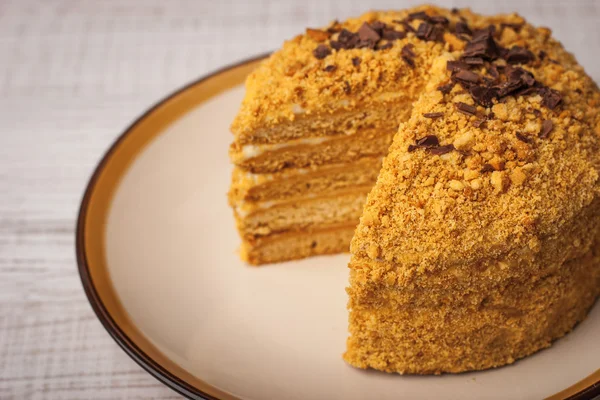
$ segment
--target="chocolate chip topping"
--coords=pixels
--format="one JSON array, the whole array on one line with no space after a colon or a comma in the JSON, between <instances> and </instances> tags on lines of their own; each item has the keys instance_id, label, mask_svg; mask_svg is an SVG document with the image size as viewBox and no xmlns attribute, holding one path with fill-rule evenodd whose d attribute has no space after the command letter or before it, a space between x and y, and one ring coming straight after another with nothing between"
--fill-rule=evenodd
<instances>
[{"instance_id":1,"label":"chocolate chip topping","mask_svg":"<svg viewBox=\"0 0 600 400\"><path fill-rule=\"evenodd\" d=\"M446 66L447 70L452 71L450 72L455 72L459 71L463 69L468 69L469 67L470 66L466 63L461 61L456 61L450 60L452 61L447 61L447 65Z\"/></svg>"},{"instance_id":2,"label":"chocolate chip topping","mask_svg":"<svg viewBox=\"0 0 600 400\"><path fill-rule=\"evenodd\" d=\"M515 132L517 133L515 134L517 139L525 143L530 143L530 141L528 137L519 132Z\"/></svg>"},{"instance_id":3,"label":"chocolate chip topping","mask_svg":"<svg viewBox=\"0 0 600 400\"><path fill-rule=\"evenodd\" d=\"M431 154L436 155L442 155L450 152L455 149L453 144L449 144L449 145L440 146L429 149L428 149Z\"/></svg>"},{"instance_id":4,"label":"chocolate chip topping","mask_svg":"<svg viewBox=\"0 0 600 400\"><path fill-rule=\"evenodd\" d=\"M352 61L353 66L358 67L360 65L361 61L362 60L358 57L354 57L353 56Z\"/></svg>"},{"instance_id":5,"label":"chocolate chip topping","mask_svg":"<svg viewBox=\"0 0 600 400\"><path fill-rule=\"evenodd\" d=\"M428 118L434 119L442 117L445 114L442 112L434 112L432 113L425 113L424 112L423 117Z\"/></svg>"},{"instance_id":6,"label":"chocolate chip topping","mask_svg":"<svg viewBox=\"0 0 600 400\"><path fill-rule=\"evenodd\" d=\"M461 83L471 84L478 83L480 80L480 76L477 74L471 71L465 69L461 69L452 75L451 79Z\"/></svg>"},{"instance_id":7,"label":"chocolate chip topping","mask_svg":"<svg viewBox=\"0 0 600 400\"><path fill-rule=\"evenodd\" d=\"M499 48L494 40L493 35L495 31L495 27L491 24L489 27L473 32L472 40L467 44L463 53L463 57L480 57L486 60L495 60L500 54Z\"/></svg>"},{"instance_id":8,"label":"chocolate chip topping","mask_svg":"<svg viewBox=\"0 0 600 400\"><path fill-rule=\"evenodd\" d=\"M472 116L476 115L477 110L475 106L472 106L462 102L458 102L457 104L456 102L456 108L461 112L467 115Z\"/></svg>"},{"instance_id":9,"label":"chocolate chip topping","mask_svg":"<svg viewBox=\"0 0 600 400\"><path fill-rule=\"evenodd\" d=\"M557 91L553 89L548 88L544 88L541 93L543 97L542 101L542 105L543 105L551 110L553 110L562 102L562 98L561 94Z\"/></svg>"},{"instance_id":10,"label":"chocolate chip topping","mask_svg":"<svg viewBox=\"0 0 600 400\"><path fill-rule=\"evenodd\" d=\"M313 52L314 56L318 59L323 59L326 57L331 54L331 50L325 45L321 44L317 46L317 47Z\"/></svg>"},{"instance_id":11,"label":"chocolate chip topping","mask_svg":"<svg viewBox=\"0 0 600 400\"><path fill-rule=\"evenodd\" d=\"M416 141L416 145L420 147L426 147L424 148L439 146L439 142L438 138L434 135L428 135Z\"/></svg>"},{"instance_id":12,"label":"chocolate chip topping","mask_svg":"<svg viewBox=\"0 0 600 400\"><path fill-rule=\"evenodd\" d=\"M531 51L522 47L517 46L513 46L504 57L509 64L526 64L534 60L536 58Z\"/></svg>"},{"instance_id":13,"label":"chocolate chip topping","mask_svg":"<svg viewBox=\"0 0 600 400\"><path fill-rule=\"evenodd\" d=\"M429 17L427 13L423 11L420 12L410 13L407 18L408 21L417 20L423 20L425 21L429 20Z\"/></svg>"},{"instance_id":14,"label":"chocolate chip topping","mask_svg":"<svg viewBox=\"0 0 600 400\"><path fill-rule=\"evenodd\" d=\"M542 123L542 127L540 132L538 136L543 139L548 137L551 132L553 129L553 124L551 120L544 120Z\"/></svg>"},{"instance_id":15,"label":"chocolate chip topping","mask_svg":"<svg viewBox=\"0 0 600 400\"><path fill-rule=\"evenodd\" d=\"M337 66L333 65L327 65L323 70L327 72L332 72L336 70L337 68Z\"/></svg>"},{"instance_id":16,"label":"chocolate chip topping","mask_svg":"<svg viewBox=\"0 0 600 400\"><path fill-rule=\"evenodd\" d=\"M368 41L377 42L381 37L378 32L374 29L369 24L365 22L359 29L358 32L359 39L362 41Z\"/></svg>"},{"instance_id":17,"label":"chocolate chip topping","mask_svg":"<svg viewBox=\"0 0 600 400\"><path fill-rule=\"evenodd\" d=\"M438 88L436 89L443 93L441 94L446 94L450 93L453 88L455 84L454 82L450 82L450 83L436 87Z\"/></svg>"},{"instance_id":18,"label":"chocolate chip topping","mask_svg":"<svg viewBox=\"0 0 600 400\"><path fill-rule=\"evenodd\" d=\"M460 36L461 35L466 35L470 36L472 35L472 31L471 30L465 22L457 22L455 26L455 33Z\"/></svg>"},{"instance_id":19,"label":"chocolate chip topping","mask_svg":"<svg viewBox=\"0 0 600 400\"><path fill-rule=\"evenodd\" d=\"M440 15L435 15L437 16L430 16L428 19L429 22L434 24L447 25L449 24L449 20L445 17Z\"/></svg>"},{"instance_id":20,"label":"chocolate chip topping","mask_svg":"<svg viewBox=\"0 0 600 400\"><path fill-rule=\"evenodd\" d=\"M428 41L443 41L443 28L436 25L431 24L427 22L422 22L417 29L416 36L420 39Z\"/></svg>"}]
</instances>

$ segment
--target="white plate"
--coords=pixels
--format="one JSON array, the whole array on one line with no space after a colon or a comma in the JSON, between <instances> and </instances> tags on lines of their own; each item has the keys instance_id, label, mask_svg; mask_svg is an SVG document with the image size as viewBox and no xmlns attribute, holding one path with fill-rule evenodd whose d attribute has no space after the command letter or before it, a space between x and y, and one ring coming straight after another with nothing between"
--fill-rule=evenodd
<instances>
[{"instance_id":1,"label":"white plate","mask_svg":"<svg viewBox=\"0 0 600 400\"><path fill-rule=\"evenodd\" d=\"M156 377L179 392L192 398L295 399L511 399L568 398L590 398L600 393L600 306L595 306L588 319L552 347L507 367L482 372L437 376L403 376L353 369L341 359L347 335L346 293L348 255L327 256L257 268L244 265L235 253L239 241L226 197L231 171L227 153L232 137L228 130L243 95L242 81L257 61L249 61L212 75L193 84L160 103L129 128L108 153L92 179L82 205L77 238L80 271L89 300L108 331L131 356Z\"/></svg>"}]
</instances>

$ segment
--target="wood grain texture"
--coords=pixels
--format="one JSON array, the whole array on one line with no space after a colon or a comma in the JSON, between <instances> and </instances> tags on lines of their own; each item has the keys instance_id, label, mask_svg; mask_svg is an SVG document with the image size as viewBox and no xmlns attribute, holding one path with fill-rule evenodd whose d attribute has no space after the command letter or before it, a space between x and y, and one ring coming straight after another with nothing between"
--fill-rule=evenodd
<instances>
[{"instance_id":1,"label":"wood grain texture","mask_svg":"<svg viewBox=\"0 0 600 400\"><path fill-rule=\"evenodd\" d=\"M179 397L147 374L121 351L99 324L87 302L78 279L74 254L74 224L81 196L91 172L106 148L130 122L163 96L186 83L220 66L278 47L284 38L290 38L308 26L316 26L365 11L365 2L329 0L282 1L264 0L251 3L244 0L212 2L185 0L28 1L5 0L0 3L0 399L171 399ZM569 50L573 51L591 76L600 82L600 4L596 1L523 0L488 3L472 1L474 9L483 12L518 11L534 23L550 26ZM398 8L418 1L368 1L370 8ZM444 6L469 6L468 1L440 1Z\"/></svg>"}]
</instances>

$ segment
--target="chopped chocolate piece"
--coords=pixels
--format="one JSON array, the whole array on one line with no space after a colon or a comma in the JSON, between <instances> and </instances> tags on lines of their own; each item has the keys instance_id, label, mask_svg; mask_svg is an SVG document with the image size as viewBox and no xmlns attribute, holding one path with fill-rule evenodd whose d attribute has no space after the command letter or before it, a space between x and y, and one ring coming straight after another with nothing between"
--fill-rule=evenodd
<instances>
[{"instance_id":1,"label":"chopped chocolate piece","mask_svg":"<svg viewBox=\"0 0 600 400\"><path fill-rule=\"evenodd\" d=\"M533 109L533 114L538 117L542 115L540 114L542 114L540 110L536 109Z\"/></svg>"},{"instance_id":2,"label":"chopped chocolate piece","mask_svg":"<svg viewBox=\"0 0 600 400\"><path fill-rule=\"evenodd\" d=\"M491 107L493 104L493 99L498 99L498 89L492 87L480 86L473 86L468 90L476 103L484 107Z\"/></svg>"},{"instance_id":3,"label":"chopped chocolate piece","mask_svg":"<svg viewBox=\"0 0 600 400\"><path fill-rule=\"evenodd\" d=\"M375 31L381 36L383 31L386 27L386 24L380 21L375 21L370 24L370 27Z\"/></svg>"},{"instance_id":4,"label":"chopped chocolate piece","mask_svg":"<svg viewBox=\"0 0 600 400\"><path fill-rule=\"evenodd\" d=\"M379 45L379 43L376 47L377 50L385 50L393 47L393 44L388 42L388 43L383 44Z\"/></svg>"},{"instance_id":5,"label":"chopped chocolate piece","mask_svg":"<svg viewBox=\"0 0 600 400\"><path fill-rule=\"evenodd\" d=\"M439 41L443 40L443 28L426 22L422 22L419 26L416 33L417 37L423 40L430 41Z\"/></svg>"},{"instance_id":6,"label":"chopped chocolate piece","mask_svg":"<svg viewBox=\"0 0 600 400\"><path fill-rule=\"evenodd\" d=\"M337 68L337 66L333 65L327 65L323 70L327 72L332 72L336 70Z\"/></svg>"},{"instance_id":7,"label":"chopped chocolate piece","mask_svg":"<svg viewBox=\"0 0 600 400\"><path fill-rule=\"evenodd\" d=\"M438 138L434 135L428 135L422 138L421 138L416 141L416 145L420 147L435 147L439 146L439 142Z\"/></svg>"},{"instance_id":8,"label":"chopped chocolate piece","mask_svg":"<svg viewBox=\"0 0 600 400\"><path fill-rule=\"evenodd\" d=\"M329 55L331 54L331 49L325 45L321 44L317 46L317 47L313 52L314 56L318 59L323 59Z\"/></svg>"},{"instance_id":9,"label":"chopped chocolate piece","mask_svg":"<svg viewBox=\"0 0 600 400\"><path fill-rule=\"evenodd\" d=\"M542 104L543 105L551 110L553 110L562 102L562 98L561 94L557 91L553 89L548 88L543 91L543 95Z\"/></svg>"},{"instance_id":10,"label":"chopped chocolate piece","mask_svg":"<svg viewBox=\"0 0 600 400\"><path fill-rule=\"evenodd\" d=\"M406 37L406 33L402 31L397 31L391 28L384 28L382 32L382 38L391 41L402 39Z\"/></svg>"},{"instance_id":11,"label":"chopped chocolate piece","mask_svg":"<svg viewBox=\"0 0 600 400\"><path fill-rule=\"evenodd\" d=\"M483 165L480 171L481 173L485 173L494 171L495 169L491 164L487 164L487 163Z\"/></svg>"},{"instance_id":12,"label":"chopped chocolate piece","mask_svg":"<svg viewBox=\"0 0 600 400\"><path fill-rule=\"evenodd\" d=\"M504 97L517 91L526 89L526 88L535 84L535 80L530 72L518 67L515 68L510 66L505 66L504 71L508 80L497 86L496 86L499 91L499 97Z\"/></svg>"},{"instance_id":13,"label":"chopped chocolate piece","mask_svg":"<svg viewBox=\"0 0 600 400\"><path fill-rule=\"evenodd\" d=\"M344 49L350 49L355 48L360 40L358 34L351 32L346 29L342 29L338 36L336 41L331 41L330 43L331 47L337 50Z\"/></svg>"},{"instance_id":14,"label":"chopped chocolate piece","mask_svg":"<svg viewBox=\"0 0 600 400\"><path fill-rule=\"evenodd\" d=\"M488 120L485 118L481 118L479 119L478 119L473 122L473 126L477 127L475 128L479 128Z\"/></svg>"},{"instance_id":15,"label":"chopped chocolate piece","mask_svg":"<svg viewBox=\"0 0 600 400\"><path fill-rule=\"evenodd\" d=\"M556 60L548 58L548 61L554 64L559 65L561 64Z\"/></svg>"},{"instance_id":16,"label":"chopped chocolate piece","mask_svg":"<svg viewBox=\"0 0 600 400\"><path fill-rule=\"evenodd\" d=\"M478 83L480 80L480 76L477 74L471 71L464 69L462 69L452 75L452 79L453 79L461 83L465 83L469 84Z\"/></svg>"},{"instance_id":17,"label":"chopped chocolate piece","mask_svg":"<svg viewBox=\"0 0 600 400\"><path fill-rule=\"evenodd\" d=\"M443 85L438 86L437 90L438 90L443 93L441 94L446 94L450 93L453 88L455 84L454 82L450 82L450 83Z\"/></svg>"},{"instance_id":18,"label":"chopped chocolate piece","mask_svg":"<svg viewBox=\"0 0 600 400\"><path fill-rule=\"evenodd\" d=\"M344 81L344 89L343 89L346 94L351 94L351 87L348 81Z\"/></svg>"},{"instance_id":19,"label":"chopped chocolate piece","mask_svg":"<svg viewBox=\"0 0 600 400\"><path fill-rule=\"evenodd\" d=\"M434 112L432 113L425 113L424 112L423 117L428 118L434 119L442 117L445 114L442 112Z\"/></svg>"},{"instance_id":20,"label":"chopped chocolate piece","mask_svg":"<svg viewBox=\"0 0 600 400\"><path fill-rule=\"evenodd\" d=\"M328 32L316 29L307 28L306 31L307 36L308 36L312 39L318 42L322 42L326 40L330 37L330 33Z\"/></svg>"},{"instance_id":21,"label":"chopped chocolate piece","mask_svg":"<svg viewBox=\"0 0 600 400\"><path fill-rule=\"evenodd\" d=\"M426 12L422 11L421 12L417 12L409 14L407 18L408 21L416 20L418 19L427 21L429 18L428 14Z\"/></svg>"},{"instance_id":22,"label":"chopped chocolate piece","mask_svg":"<svg viewBox=\"0 0 600 400\"><path fill-rule=\"evenodd\" d=\"M451 13L455 15L459 13L460 13L460 9L456 8L452 8L451 11Z\"/></svg>"},{"instance_id":23,"label":"chopped chocolate piece","mask_svg":"<svg viewBox=\"0 0 600 400\"><path fill-rule=\"evenodd\" d=\"M494 60L501 54L498 46L494 40L493 35L495 31L495 27L491 24L489 27L475 31L471 41L466 46L463 53L463 58L470 57L480 57L489 60Z\"/></svg>"},{"instance_id":24,"label":"chopped chocolate piece","mask_svg":"<svg viewBox=\"0 0 600 400\"><path fill-rule=\"evenodd\" d=\"M526 64L534 60L535 58L532 52L522 47L517 46L513 46L504 57L509 64Z\"/></svg>"},{"instance_id":25,"label":"chopped chocolate piece","mask_svg":"<svg viewBox=\"0 0 600 400\"><path fill-rule=\"evenodd\" d=\"M361 58L357 57L353 57L352 60L352 62L353 66L357 67L359 66L361 62Z\"/></svg>"},{"instance_id":26,"label":"chopped chocolate piece","mask_svg":"<svg viewBox=\"0 0 600 400\"><path fill-rule=\"evenodd\" d=\"M469 66L474 65L482 65L484 64L484 60L480 57L466 57L463 59L464 63L468 64Z\"/></svg>"},{"instance_id":27,"label":"chopped chocolate piece","mask_svg":"<svg viewBox=\"0 0 600 400\"><path fill-rule=\"evenodd\" d=\"M369 24L365 22L359 29L358 32L359 39L362 41L368 41L377 42L381 37L377 32L376 30L372 28Z\"/></svg>"},{"instance_id":28,"label":"chopped chocolate piece","mask_svg":"<svg viewBox=\"0 0 600 400\"><path fill-rule=\"evenodd\" d=\"M456 108L461 112L467 115L473 116L476 115L477 110L475 106L472 106L462 102L458 102L457 104L456 102Z\"/></svg>"},{"instance_id":29,"label":"chopped chocolate piece","mask_svg":"<svg viewBox=\"0 0 600 400\"><path fill-rule=\"evenodd\" d=\"M542 123L542 127L540 132L538 136L543 139L548 137L553 128L553 124L551 120L544 120Z\"/></svg>"},{"instance_id":30,"label":"chopped chocolate piece","mask_svg":"<svg viewBox=\"0 0 600 400\"><path fill-rule=\"evenodd\" d=\"M442 155L450 152L455 149L453 144L448 144L450 145L447 145L435 147L428 149L429 152L434 155Z\"/></svg>"},{"instance_id":31,"label":"chopped chocolate piece","mask_svg":"<svg viewBox=\"0 0 600 400\"><path fill-rule=\"evenodd\" d=\"M526 136L519 132L516 132L516 138L521 141L525 143L530 143L530 139Z\"/></svg>"},{"instance_id":32,"label":"chopped chocolate piece","mask_svg":"<svg viewBox=\"0 0 600 400\"><path fill-rule=\"evenodd\" d=\"M576 88L574 91L579 94L582 94L583 92L580 88Z\"/></svg>"},{"instance_id":33,"label":"chopped chocolate piece","mask_svg":"<svg viewBox=\"0 0 600 400\"><path fill-rule=\"evenodd\" d=\"M455 33L458 35L466 35L470 36L472 35L472 31L471 30L465 22L457 22L455 26Z\"/></svg>"},{"instance_id":34,"label":"chopped chocolate piece","mask_svg":"<svg viewBox=\"0 0 600 400\"><path fill-rule=\"evenodd\" d=\"M456 72L464 69L465 70L469 69L469 65L464 62L460 61L454 61L450 60L452 61L447 61L447 65L446 66L447 70L451 71L452 72Z\"/></svg>"},{"instance_id":35,"label":"chopped chocolate piece","mask_svg":"<svg viewBox=\"0 0 600 400\"><path fill-rule=\"evenodd\" d=\"M437 16L432 16L428 18L428 21L431 23L436 24L445 25L449 24L449 20L445 17L440 15L435 15Z\"/></svg>"},{"instance_id":36,"label":"chopped chocolate piece","mask_svg":"<svg viewBox=\"0 0 600 400\"><path fill-rule=\"evenodd\" d=\"M492 64L488 69L488 73L492 78L496 79L499 77L499 73L496 65L494 64Z\"/></svg>"},{"instance_id":37,"label":"chopped chocolate piece","mask_svg":"<svg viewBox=\"0 0 600 400\"><path fill-rule=\"evenodd\" d=\"M409 44L404 45L401 50L401 54L404 56L411 58L413 58L416 56L412 49L413 49L414 45L413 45L409 43Z\"/></svg>"},{"instance_id":38,"label":"chopped chocolate piece","mask_svg":"<svg viewBox=\"0 0 600 400\"><path fill-rule=\"evenodd\" d=\"M407 32L416 32L416 31L412 26L411 24L406 21L401 21L401 23Z\"/></svg>"},{"instance_id":39,"label":"chopped chocolate piece","mask_svg":"<svg viewBox=\"0 0 600 400\"><path fill-rule=\"evenodd\" d=\"M408 57L404 55L401 56L401 57L405 63L411 67L412 68L414 68L416 65L413 58Z\"/></svg>"},{"instance_id":40,"label":"chopped chocolate piece","mask_svg":"<svg viewBox=\"0 0 600 400\"><path fill-rule=\"evenodd\" d=\"M408 152L412 152L418 148L419 148L419 146L413 145L409 145L408 148Z\"/></svg>"}]
</instances>

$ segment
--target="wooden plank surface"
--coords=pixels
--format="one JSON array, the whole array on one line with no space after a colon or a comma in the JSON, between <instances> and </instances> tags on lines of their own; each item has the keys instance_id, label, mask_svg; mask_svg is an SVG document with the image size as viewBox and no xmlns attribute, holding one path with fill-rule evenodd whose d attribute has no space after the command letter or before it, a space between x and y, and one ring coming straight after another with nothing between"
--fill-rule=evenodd
<instances>
[{"instance_id":1,"label":"wooden plank surface","mask_svg":"<svg viewBox=\"0 0 600 400\"><path fill-rule=\"evenodd\" d=\"M419 3L414 1L370 1L308 0L300 2L269 0L254 1L224 0L217 2L176 0L37 1L1 0L0 5L0 399L170 399L179 397L156 381L125 355L105 332L89 307L78 279L74 254L74 225L79 202L89 175L105 149L132 120L166 94L203 74L226 64L278 47L284 38L290 38L308 26L317 26L373 8L384 9ZM571 49L594 79L600 82L600 3L596 1L525 1L471 2L474 9L483 12L518 11L534 23L550 26L567 48ZM449 6L469 6L467 1L439 2Z\"/></svg>"}]
</instances>

